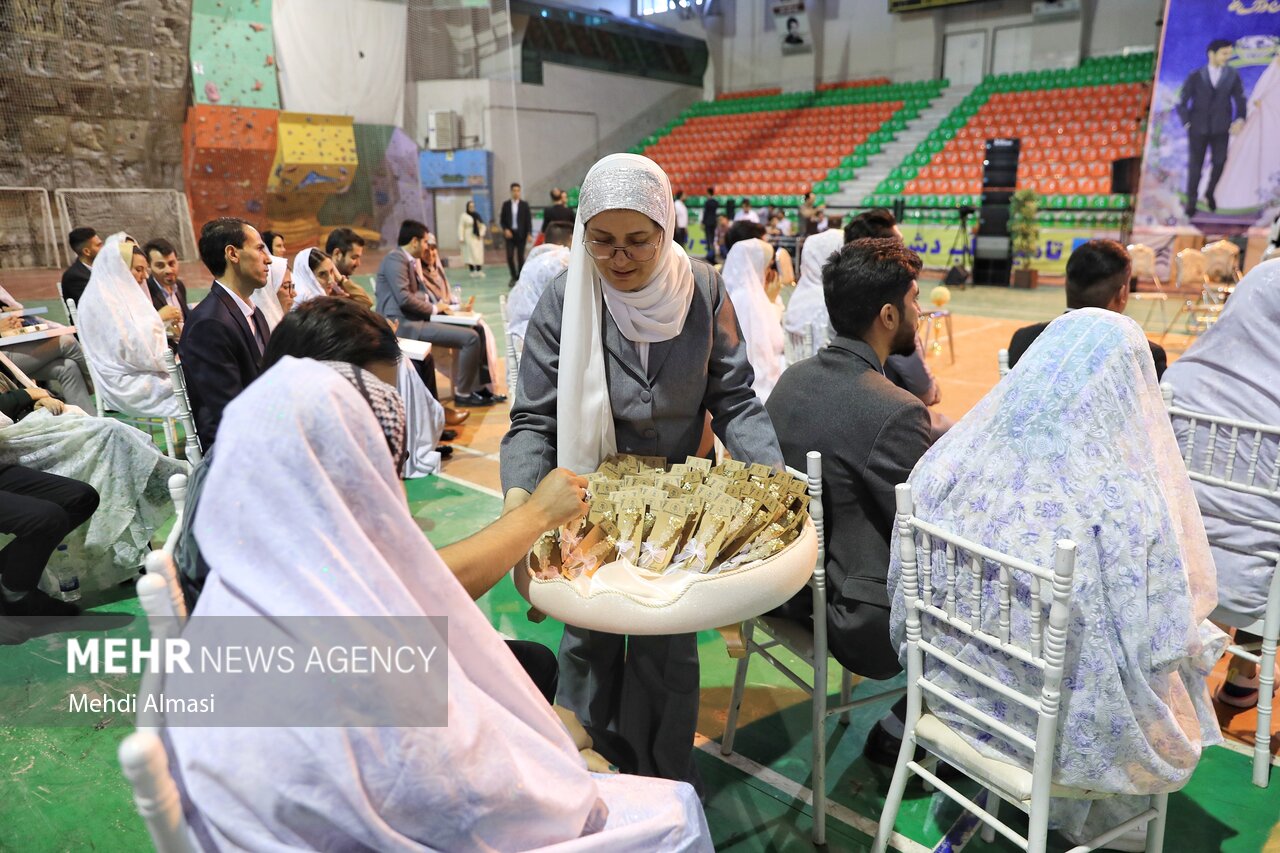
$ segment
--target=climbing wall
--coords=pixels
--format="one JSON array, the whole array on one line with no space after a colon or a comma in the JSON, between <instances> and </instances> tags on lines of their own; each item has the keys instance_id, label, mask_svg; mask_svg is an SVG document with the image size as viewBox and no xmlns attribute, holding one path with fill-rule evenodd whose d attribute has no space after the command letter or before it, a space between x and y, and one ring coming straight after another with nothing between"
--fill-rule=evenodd
<instances>
[{"instance_id":1,"label":"climbing wall","mask_svg":"<svg viewBox=\"0 0 1280 853\"><path fill-rule=\"evenodd\" d=\"M203 223L220 216L237 216L255 223L264 222L267 183L277 151L277 110L196 105L189 108L185 130L185 184L194 226L197 232Z\"/></svg>"},{"instance_id":2,"label":"climbing wall","mask_svg":"<svg viewBox=\"0 0 1280 853\"><path fill-rule=\"evenodd\" d=\"M419 148L403 130L396 129L390 139L381 165L373 179L374 213L381 224L380 228L383 246L395 246L400 223L407 219L413 219L432 225L419 173Z\"/></svg>"},{"instance_id":3,"label":"climbing wall","mask_svg":"<svg viewBox=\"0 0 1280 853\"><path fill-rule=\"evenodd\" d=\"M0 185L81 188L173 188L180 185L182 158L181 130L186 103L187 57L191 0L56 0L6 0L0 3Z\"/></svg>"},{"instance_id":4,"label":"climbing wall","mask_svg":"<svg viewBox=\"0 0 1280 853\"><path fill-rule=\"evenodd\" d=\"M319 213L319 221L329 227L346 226L369 232L379 232L380 220L375 216L373 181L375 176L382 167L387 147L396 127L390 125L372 124L355 124L353 128L356 153L358 162L349 187L343 192L330 195Z\"/></svg>"},{"instance_id":5,"label":"climbing wall","mask_svg":"<svg viewBox=\"0 0 1280 853\"><path fill-rule=\"evenodd\" d=\"M194 0L191 21L190 55L193 102L198 105L238 106L279 109L280 99L275 66L270 0Z\"/></svg>"},{"instance_id":6,"label":"climbing wall","mask_svg":"<svg viewBox=\"0 0 1280 853\"><path fill-rule=\"evenodd\" d=\"M327 231L319 222L318 213L331 195L345 191L352 183L358 162L352 117L308 114L283 111L279 113L276 155L268 179L267 215L272 229L284 235L288 246L301 248L317 244Z\"/></svg>"}]
</instances>

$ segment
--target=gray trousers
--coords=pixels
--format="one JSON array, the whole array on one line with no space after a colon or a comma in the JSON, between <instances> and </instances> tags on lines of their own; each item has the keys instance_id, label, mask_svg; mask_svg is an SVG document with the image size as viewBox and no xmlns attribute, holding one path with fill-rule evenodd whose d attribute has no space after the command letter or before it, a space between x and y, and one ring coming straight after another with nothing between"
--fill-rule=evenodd
<instances>
[{"instance_id":1,"label":"gray trousers","mask_svg":"<svg viewBox=\"0 0 1280 853\"><path fill-rule=\"evenodd\" d=\"M454 351L453 381L455 394L472 395L482 388L486 381L481 375L485 359L485 347L481 333L475 328L428 321L402 319L399 324L397 334L404 337L432 343L434 347L440 347Z\"/></svg>"},{"instance_id":2,"label":"gray trousers","mask_svg":"<svg viewBox=\"0 0 1280 853\"><path fill-rule=\"evenodd\" d=\"M565 626L559 654L560 675L556 703L573 711L587 727L615 732L635 750L638 774L690 782L701 789L692 753L700 700L699 664L696 634L653 636L623 636Z\"/></svg>"},{"instance_id":3,"label":"gray trousers","mask_svg":"<svg viewBox=\"0 0 1280 853\"><path fill-rule=\"evenodd\" d=\"M64 335L58 337L4 347L3 351L24 374L36 381L53 381L59 383L62 399L69 404L77 406L92 415L95 409L90 390L89 371L81 348L73 335Z\"/></svg>"}]
</instances>

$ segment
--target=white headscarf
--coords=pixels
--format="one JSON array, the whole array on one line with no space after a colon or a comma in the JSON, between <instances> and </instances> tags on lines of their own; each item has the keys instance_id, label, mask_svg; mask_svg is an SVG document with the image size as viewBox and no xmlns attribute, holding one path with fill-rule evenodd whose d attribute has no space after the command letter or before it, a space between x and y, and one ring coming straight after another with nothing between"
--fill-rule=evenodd
<instances>
[{"instance_id":1,"label":"white headscarf","mask_svg":"<svg viewBox=\"0 0 1280 853\"><path fill-rule=\"evenodd\" d=\"M168 348L163 322L143 288L134 278L122 252L127 235L121 232L107 238L93 265L88 285L77 308L77 331L88 361L97 392L106 408L137 415L177 416L178 407L162 355Z\"/></svg>"},{"instance_id":2,"label":"white headscarf","mask_svg":"<svg viewBox=\"0 0 1280 853\"><path fill-rule=\"evenodd\" d=\"M765 274L774 254L774 248L764 240L754 238L737 241L732 247L726 259L722 275L744 337L748 358L754 373L752 387L761 402L766 402L783 369L783 332L777 314L765 291Z\"/></svg>"},{"instance_id":3,"label":"white headscarf","mask_svg":"<svg viewBox=\"0 0 1280 853\"><path fill-rule=\"evenodd\" d=\"M507 297L507 332L524 338L528 324L540 299L553 280L567 268L570 254L570 248L553 244L544 244L536 248L540 251L536 258L531 254L522 268L518 281Z\"/></svg>"},{"instance_id":4,"label":"white headscarf","mask_svg":"<svg viewBox=\"0 0 1280 853\"><path fill-rule=\"evenodd\" d=\"M410 512L383 434L366 400L337 372L315 361L284 357L227 406L219 433L219 453L237 464L212 466L193 528L211 572L191 621L213 616L447 616L449 726L412 728L168 728L187 793L220 847L229 849L310 848L326 837L366 849L527 849L577 838L591 822L599 829L598 789L553 711L421 531ZM386 696L387 703L412 703L420 696ZM288 507L288 513L263 512L264 507Z\"/></svg>"},{"instance_id":5,"label":"white headscarf","mask_svg":"<svg viewBox=\"0 0 1280 853\"><path fill-rule=\"evenodd\" d=\"M1127 317L1096 308L1064 314L1048 326L1009 375L926 453L910 476L918 517L970 540L1051 568L1056 540L1068 538L1077 544L1053 782L1116 794L1149 794L1179 789L1194 771L1203 747L1221 740L1205 679L1221 651L1224 635L1207 621L1216 601L1215 574L1200 516L1157 386L1149 346L1139 326ZM939 647L1002 684L1034 690L1040 676L1030 668L956 632L937 637ZM1036 715L960 675L938 673L931 662L925 665L943 687L1027 736L1035 733ZM977 735L966 718L943 705L932 708L978 750L1030 768L1030 757L1020 749ZM892 603L891 636L901 649L906 631L896 527L888 583ZM979 621L965 596L956 613L998 633L999 597L986 586ZM937 592L945 589L945 549L933 549L932 575ZM1011 629L1015 637L1029 637L1027 609L1018 609ZM1014 596L1025 603L1031 593L1026 575L1013 573Z\"/></svg>"},{"instance_id":6,"label":"white headscarf","mask_svg":"<svg viewBox=\"0 0 1280 853\"><path fill-rule=\"evenodd\" d=\"M799 335L806 329L816 324L825 330L829 324L829 320L822 283L822 269L834 253L843 247L843 232L839 229L831 229L806 238L801 251L801 270L800 277L784 314L782 324L785 331Z\"/></svg>"},{"instance_id":7,"label":"white headscarf","mask_svg":"<svg viewBox=\"0 0 1280 853\"><path fill-rule=\"evenodd\" d=\"M270 264L267 285L261 288L256 288L251 295L251 302L261 310L270 330L274 330L283 317L283 308L279 299L279 290L282 286L285 273L288 269L289 263L287 259L273 257Z\"/></svg>"},{"instance_id":8,"label":"white headscarf","mask_svg":"<svg viewBox=\"0 0 1280 853\"><path fill-rule=\"evenodd\" d=\"M309 259L313 249L304 249L296 255L291 268L295 293L294 308L309 300L329 295L325 288L319 283L309 265Z\"/></svg>"},{"instance_id":9,"label":"white headscarf","mask_svg":"<svg viewBox=\"0 0 1280 853\"><path fill-rule=\"evenodd\" d=\"M1275 334L1280 325L1280 258L1257 265L1242 279L1217 320L1166 372L1162 381L1173 387L1175 403L1182 408L1254 422L1280 425L1280 345ZM1271 499L1195 482L1194 487L1205 521L1217 569L1220 616L1242 628L1264 615L1274 564L1257 555L1258 551L1277 549L1280 538L1247 525L1229 521L1227 517L1250 519L1280 519L1280 505ZM1236 479L1248 469L1252 455L1257 452L1256 471L1271 472L1280 449L1275 440L1264 440L1260 449L1253 448L1252 436L1246 433L1236 447ZM1198 465L1209 445L1208 427L1202 424L1193 440ZM1222 474L1230 447L1219 433L1214 468ZM1179 418L1173 426L1183 448L1191 439L1189 421Z\"/></svg>"},{"instance_id":10,"label":"white headscarf","mask_svg":"<svg viewBox=\"0 0 1280 853\"><path fill-rule=\"evenodd\" d=\"M647 366L648 344L673 339L681 333L692 301L694 282L691 263L683 248L674 242L674 207L669 179L657 164L641 155L613 154L597 162L584 178L569 260L561 329L557 397L557 465L578 472L589 472L616 449L613 416L606 379L602 324L602 301L624 337L636 344L643 365ZM602 281L585 245L585 224L599 213L613 208L640 211L664 229L652 278L638 291L623 293Z\"/></svg>"}]
</instances>

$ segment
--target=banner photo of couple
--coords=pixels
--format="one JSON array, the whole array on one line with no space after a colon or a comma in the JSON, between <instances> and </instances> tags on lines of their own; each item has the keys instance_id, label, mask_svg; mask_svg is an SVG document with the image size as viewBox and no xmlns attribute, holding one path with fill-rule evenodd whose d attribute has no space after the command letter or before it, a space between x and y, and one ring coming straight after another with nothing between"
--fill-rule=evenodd
<instances>
[{"instance_id":1,"label":"banner photo of couple","mask_svg":"<svg viewBox=\"0 0 1280 853\"><path fill-rule=\"evenodd\" d=\"M1151 109L1135 225L1139 227L1193 226L1203 231L1225 226L1270 225L1280 211L1280 70L1280 3L1266 0L1169 0Z\"/></svg>"}]
</instances>

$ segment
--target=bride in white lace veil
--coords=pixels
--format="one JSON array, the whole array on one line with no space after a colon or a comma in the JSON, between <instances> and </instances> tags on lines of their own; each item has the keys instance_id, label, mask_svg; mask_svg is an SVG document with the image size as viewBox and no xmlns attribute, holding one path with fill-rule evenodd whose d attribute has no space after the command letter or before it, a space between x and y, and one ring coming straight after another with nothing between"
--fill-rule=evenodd
<instances>
[{"instance_id":1,"label":"bride in white lace veil","mask_svg":"<svg viewBox=\"0 0 1280 853\"><path fill-rule=\"evenodd\" d=\"M1073 311L1052 322L1011 373L923 456L910 477L918 516L966 538L1043 565L1052 565L1055 541L1069 538L1078 544L1053 781L1066 786L1117 794L1146 795L1177 790L1191 777L1204 747L1222 740L1204 679L1220 654L1226 637L1207 620L1217 601L1215 572L1200 515L1159 391L1148 344L1137 323L1099 308ZM1039 679L1033 669L958 634L939 637L936 645L1003 684L1038 689ZM1035 736L1036 714L950 673L937 678L940 685L1027 736ZM1030 757L1017 746L981 736L953 711L936 703L930 708L983 754L1030 769ZM896 530L889 575L893 640L905 650L905 616ZM1051 819L1070 835L1084 833L1088 803L1055 799ZM1093 813L1119 808L1131 814L1146 806L1146 796L1117 798ZM994 634L1000 608L994 600L984 603L981 619ZM934 590L946 588L941 549L934 552ZM1018 574L1015 593L1023 602L1031 595L1025 577ZM1029 633L1025 610L1012 626L1015 636ZM969 618L968 604L961 604L959 617Z\"/></svg>"}]
</instances>

